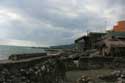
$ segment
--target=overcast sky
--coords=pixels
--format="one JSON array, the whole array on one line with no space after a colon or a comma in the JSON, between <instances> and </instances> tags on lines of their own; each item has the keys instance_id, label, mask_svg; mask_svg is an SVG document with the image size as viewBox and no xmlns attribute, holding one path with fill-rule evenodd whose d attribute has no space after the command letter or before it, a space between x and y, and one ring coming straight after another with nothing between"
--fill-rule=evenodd
<instances>
[{"instance_id":1,"label":"overcast sky","mask_svg":"<svg viewBox=\"0 0 125 83\"><path fill-rule=\"evenodd\" d=\"M104 31L107 29L112 28L113 25L119 20L125 20L125 12L124 14L125 6L125 0L0 0L0 44L17 45L38 46L47 46L52 45L67 44L71 43L77 38L83 35L87 32L94 31Z\"/></svg>"}]
</instances>

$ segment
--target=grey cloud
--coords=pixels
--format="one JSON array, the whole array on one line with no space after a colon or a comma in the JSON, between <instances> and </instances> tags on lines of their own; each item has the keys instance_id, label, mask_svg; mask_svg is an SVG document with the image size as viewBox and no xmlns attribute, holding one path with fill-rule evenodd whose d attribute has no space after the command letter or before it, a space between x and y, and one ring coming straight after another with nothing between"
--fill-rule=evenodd
<instances>
[{"instance_id":1,"label":"grey cloud","mask_svg":"<svg viewBox=\"0 0 125 83\"><path fill-rule=\"evenodd\" d=\"M123 19L124 17L124 12L121 10L124 10L125 8L124 6L125 2L124 0L116 0L118 1L110 0L95 0L95 2L91 0L83 0L84 1L78 0L69 1L63 0L16 0L1 0L0 5L0 7L8 9L12 9L12 13L13 11L15 12L16 10L17 15L21 15L24 20L16 20L8 21L8 25L7 23L4 25L0 25L0 27L4 27L3 26L7 29L1 29L9 35L1 34L6 36L5 37L5 39L13 39L22 40L31 41L35 42L39 44L53 45L60 44L65 44L73 42L74 39L82 35L82 33L86 33L88 31L103 31L105 30L107 25L113 25L109 23L113 23L120 19ZM92 4L91 1L92 1L95 6L91 5ZM98 7L96 11L95 5L96 6ZM86 7L84 6L88 6L88 10ZM2 37L0 37L0 38L4 38L4 36Z\"/></svg>"}]
</instances>

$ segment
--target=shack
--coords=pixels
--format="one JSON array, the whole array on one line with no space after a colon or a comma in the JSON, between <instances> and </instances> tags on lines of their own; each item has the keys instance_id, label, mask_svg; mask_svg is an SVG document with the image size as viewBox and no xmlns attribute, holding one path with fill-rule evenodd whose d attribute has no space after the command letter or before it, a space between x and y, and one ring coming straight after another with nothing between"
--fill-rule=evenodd
<instances>
[{"instance_id":1,"label":"shack","mask_svg":"<svg viewBox=\"0 0 125 83\"><path fill-rule=\"evenodd\" d=\"M90 49L94 49L96 47L96 43L103 38L106 34L106 33L92 32L88 33L88 34L77 39L75 41L76 50L80 52L82 52Z\"/></svg>"}]
</instances>

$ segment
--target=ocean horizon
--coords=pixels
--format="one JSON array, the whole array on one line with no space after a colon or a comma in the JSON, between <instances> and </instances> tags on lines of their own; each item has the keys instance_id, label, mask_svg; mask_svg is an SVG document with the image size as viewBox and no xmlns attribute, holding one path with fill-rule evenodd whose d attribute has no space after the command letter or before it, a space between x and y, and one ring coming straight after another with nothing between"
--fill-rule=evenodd
<instances>
[{"instance_id":1,"label":"ocean horizon","mask_svg":"<svg viewBox=\"0 0 125 83\"><path fill-rule=\"evenodd\" d=\"M40 53L45 52L44 49L40 48L24 47L25 46L10 46L4 45L0 45L0 60L3 60L8 59L9 56L13 54L21 54L34 53Z\"/></svg>"}]
</instances>

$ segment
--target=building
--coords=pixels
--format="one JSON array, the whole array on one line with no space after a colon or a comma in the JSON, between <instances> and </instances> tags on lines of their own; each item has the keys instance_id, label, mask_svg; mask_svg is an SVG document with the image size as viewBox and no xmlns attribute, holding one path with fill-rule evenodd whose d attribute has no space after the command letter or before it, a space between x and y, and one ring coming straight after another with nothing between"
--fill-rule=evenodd
<instances>
[{"instance_id":1,"label":"building","mask_svg":"<svg viewBox=\"0 0 125 83\"><path fill-rule=\"evenodd\" d=\"M125 32L125 21L119 21L113 28L113 32Z\"/></svg>"},{"instance_id":2,"label":"building","mask_svg":"<svg viewBox=\"0 0 125 83\"><path fill-rule=\"evenodd\" d=\"M75 40L75 44L76 48L77 51L82 52L86 50L95 48L96 47L96 43L102 38L105 37L103 36L107 34L106 33L92 32L91 32L86 35L88 36L83 36Z\"/></svg>"}]
</instances>

